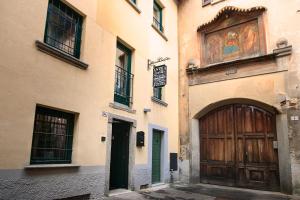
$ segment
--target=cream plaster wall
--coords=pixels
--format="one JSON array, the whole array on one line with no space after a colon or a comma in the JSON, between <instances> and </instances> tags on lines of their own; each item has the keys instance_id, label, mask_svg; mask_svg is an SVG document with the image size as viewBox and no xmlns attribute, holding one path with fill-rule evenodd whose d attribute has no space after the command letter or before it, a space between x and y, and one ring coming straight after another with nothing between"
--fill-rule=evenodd
<instances>
[{"instance_id":1,"label":"cream plaster wall","mask_svg":"<svg viewBox=\"0 0 300 200\"><path fill-rule=\"evenodd\" d=\"M299 95L299 90L296 89L298 82L299 75L300 49L300 37L299 39L300 28L297 24L300 18L300 13L298 12L299 2L298 0L291 0L287 2L276 0L254 0L250 1L236 0L228 0L212 5L202 7L202 1L194 0L184 0L179 7L178 24L179 29L180 73L180 107L185 109L180 109L180 134L184 135L188 134L188 103L189 99L187 79L185 70L190 59L196 59L200 65L200 45L197 38L197 27L213 19L218 12L225 6L235 6L241 8L249 8L257 6L263 6L267 8L264 16L266 32L267 50L270 54L276 47L276 43L281 37L286 38L293 47L293 52L291 57L284 64L288 66L290 79L286 84L287 89L283 90L290 93L292 92L295 95ZM216 95L212 92L205 94L206 98ZM226 82L218 83L219 85L227 84ZM208 84L213 87L215 84ZM185 20L191 18L194 20ZM271 98L269 97L260 97L263 98ZM210 86L202 86L205 88ZM277 63L280 65L284 63Z\"/></svg>"},{"instance_id":2,"label":"cream plaster wall","mask_svg":"<svg viewBox=\"0 0 300 200\"><path fill-rule=\"evenodd\" d=\"M34 118L36 103L77 113L77 117L74 135L72 163L83 165L104 165L106 156L106 143L101 141L101 136L107 136L107 118L102 116L102 112L108 112L132 118L137 120L137 131L143 130L147 135L149 123L169 128L169 151L177 153L178 145L178 90L177 5L172 1L162 1L166 8L164 9L166 21L164 25L169 42L165 40L151 28L152 19L152 1L138 0L138 5L142 12L139 14L124 0L109 1L105 0L67 0L66 2L85 16L82 41L81 60L89 64L88 70L82 70L37 50L34 44L35 40L43 41L48 0L13 0L11 1L0 1L0 24L2 28L0 32L1 47L0 52L0 111L0 169L21 169L30 162L30 156ZM117 36L134 48L132 72L135 76L134 81L134 100L133 107L137 114L132 114L109 107L109 103L113 103L115 58ZM168 83L166 87L165 101L169 104L166 108L151 101L152 91L152 71L147 71L147 59L155 60L159 56L167 56L172 59L167 62L168 68ZM147 146L136 151L136 164L147 164ZM144 115L143 108L153 109L150 113Z\"/></svg>"},{"instance_id":3,"label":"cream plaster wall","mask_svg":"<svg viewBox=\"0 0 300 200\"><path fill-rule=\"evenodd\" d=\"M253 0L249 1L237 0L226 0L215 4L202 7L202 1L196 0L182 0L179 7L178 17L179 39L179 85L180 89L179 95L180 115L179 119L180 125L180 133L181 149L180 156L185 160L189 160L189 155L188 150L190 142L189 133L191 127L189 127L189 119L193 118L202 109L209 105L218 101L230 98L247 98L260 101L279 108L282 112L286 113L293 112L288 115L299 115L299 106L295 106L289 110L285 108L281 109L277 98L280 93L285 95L289 98L300 98L299 82L300 72L300 27L298 23L300 19L299 7L300 3L299 0L279 1L281 0ZM235 6L241 8L249 8L257 6L263 6L268 9L264 14L264 21L266 32L267 53L272 53L276 47L276 43L279 39L284 38L288 40L289 44L293 46L292 55L284 58L277 59L277 65L288 69L288 72L283 72L271 74L218 82L188 87L188 78L186 72L186 68L190 59L197 60L197 65L201 66L200 59L200 44L197 33L197 27L212 20L221 9L226 6ZM289 122L289 148L291 159L294 193L298 190L299 186L298 166L299 160L299 149L295 148L291 149L299 140L297 125Z\"/></svg>"},{"instance_id":4,"label":"cream plaster wall","mask_svg":"<svg viewBox=\"0 0 300 200\"><path fill-rule=\"evenodd\" d=\"M143 131L146 133L145 138L148 138L148 124L155 124L169 129L169 152L178 152L178 125L173 123L178 121L178 51L177 28L177 4L173 1L164 0L160 2L166 7L163 9L164 21L163 23L168 41L165 41L151 26L153 19L153 9L148 9L153 7L153 1L137 1L137 5L141 13L136 12L126 0L120 0L113 2L104 0L100 0L98 6L98 13L97 22L108 31L116 38L118 38L134 50L133 54L132 71L135 76L134 81L133 109L138 111L135 115L121 112L117 112L111 109L110 112L118 113L130 117L137 120L137 131ZM168 103L168 107L164 107L151 101L151 97L153 92L152 83L152 70L147 70L147 59L155 60L160 57L169 57L172 59L167 61L168 71L168 76L167 85L165 88L164 101ZM147 164L147 150L148 141L146 140L145 147L136 150L136 164ZM150 108L151 112L144 115L143 108ZM122 15L111 10L122 10Z\"/></svg>"},{"instance_id":5,"label":"cream plaster wall","mask_svg":"<svg viewBox=\"0 0 300 200\"><path fill-rule=\"evenodd\" d=\"M224 100L238 98L246 98L258 101L275 107L279 107L276 94L279 91L285 91L285 72L280 72L282 73L271 74L238 79L227 81L218 82L190 87L189 92L189 104L190 118L194 118L200 111L210 104L218 102Z\"/></svg>"}]
</instances>

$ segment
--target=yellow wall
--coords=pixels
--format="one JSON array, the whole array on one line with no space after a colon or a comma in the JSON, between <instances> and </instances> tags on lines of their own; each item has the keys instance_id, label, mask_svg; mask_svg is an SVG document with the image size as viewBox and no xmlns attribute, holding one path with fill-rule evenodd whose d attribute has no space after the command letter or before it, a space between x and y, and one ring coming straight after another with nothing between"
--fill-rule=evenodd
<instances>
[{"instance_id":1,"label":"yellow wall","mask_svg":"<svg viewBox=\"0 0 300 200\"><path fill-rule=\"evenodd\" d=\"M213 103L228 99L241 98L246 98L259 101L264 103L278 107L278 103L276 93L279 91L285 91L285 82L284 77L285 71L280 73L272 74L257 76L246 78L236 79L228 81L216 82L214 83L195 86L190 87L189 92L189 98L190 117L193 118L203 109L207 106Z\"/></svg>"},{"instance_id":2,"label":"yellow wall","mask_svg":"<svg viewBox=\"0 0 300 200\"><path fill-rule=\"evenodd\" d=\"M125 116L137 120L137 131L144 131L148 134L148 124L156 124L169 129L169 151L177 153L178 145L178 89L177 8L175 2L166 0L161 1L165 7L164 25L168 39L167 43L151 26L152 20L152 1L138 1L138 6L142 12L139 14L124 0L109 1L105 0L91 0L87 2L83 0L67 0L67 3L85 15L82 41L81 60L89 64L88 70L82 70L37 50L34 44L35 40L43 41L48 0L14 0L0 2L0 22L1 26L0 37L1 46L0 53L0 111L0 169L17 169L29 164L36 103L73 112L78 113L78 118L75 129L73 147L73 163L83 165L104 165L106 156L106 143L101 142L101 136L107 136L107 118L102 116L103 111ZM131 114L108 107L113 102L115 58L117 36L134 48L132 70L134 76L134 91L133 108L137 114ZM168 67L168 81L165 92L165 101L170 105L163 107L151 101L152 91L152 70L147 71L147 59L155 60L159 56L168 57L172 59L166 63ZM146 134L146 146L141 150L136 150L136 164L147 164L147 136ZM142 112L144 108L151 108L151 112L146 115Z\"/></svg>"},{"instance_id":3,"label":"yellow wall","mask_svg":"<svg viewBox=\"0 0 300 200\"><path fill-rule=\"evenodd\" d=\"M274 105L277 93L287 92L289 96L300 94L300 92L297 88L299 73L300 52L300 41L299 34L300 28L297 24L298 19L300 19L300 13L297 12L299 4L298 0L291 0L287 2L280 1L258 0L247 1L239 0L225 0L213 5L202 7L202 1L194 0L183 1L179 7L178 21L179 33L179 50L180 54L179 58L180 74L180 108L185 108L180 110L180 134L187 135L189 131L188 123L189 111L191 116L207 105L223 98L234 98L238 97L251 98L258 100L265 101L269 104ZM200 66L200 44L197 35L197 27L212 20L221 9L226 6L235 6L241 8L249 8L257 6L265 6L267 10L264 15L264 20L266 31L267 53L272 53L276 48L276 43L280 38L284 38L288 40L289 44L293 45L293 55L283 62L276 63L279 66L285 65L289 71L285 74L280 74L264 76L257 76L250 78L246 78L239 80L224 81L217 83L195 86L189 89L187 81L186 68L190 59L195 59ZM260 82L267 85L265 89L261 92ZM194 20L185 20L190 18ZM198 104L197 108L194 104Z\"/></svg>"}]
</instances>

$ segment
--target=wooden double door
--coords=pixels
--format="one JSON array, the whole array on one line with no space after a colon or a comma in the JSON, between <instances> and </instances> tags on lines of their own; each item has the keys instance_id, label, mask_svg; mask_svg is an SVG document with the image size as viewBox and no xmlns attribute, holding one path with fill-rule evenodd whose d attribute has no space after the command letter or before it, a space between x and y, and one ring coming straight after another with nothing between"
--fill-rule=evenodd
<instances>
[{"instance_id":1,"label":"wooden double door","mask_svg":"<svg viewBox=\"0 0 300 200\"><path fill-rule=\"evenodd\" d=\"M275 115L265 110L254 106L241 104L232 104L215 109L199 119L200 121L200 182L205 183L224 185L257 189L266 190L279 191L279 173L278 164L277 141Z\"/></svg>"}]
</instances>

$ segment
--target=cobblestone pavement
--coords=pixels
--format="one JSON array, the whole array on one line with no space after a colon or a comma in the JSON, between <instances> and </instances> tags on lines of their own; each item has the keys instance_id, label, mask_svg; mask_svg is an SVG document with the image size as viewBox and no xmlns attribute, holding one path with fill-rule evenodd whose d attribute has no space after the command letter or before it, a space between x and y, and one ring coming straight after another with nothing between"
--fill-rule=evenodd
<instances>
[{"instance_id":1,"label":"cobblestone pavement","mask_svg":"<svg viewBox=\"0 0 300 200\"><path fill-rule=\"evenodd\" d=\"M106 200L300 200L300 198L296 197L292 197L284 194L278 193L251 190L245 189L241 189L225 187L209 185L201 184L195 185L172 185L171 187L167 187L158 189L152 189L144 190L137 192L132 192L116 196L106 198Z\"/></svg>"}]
</instances>

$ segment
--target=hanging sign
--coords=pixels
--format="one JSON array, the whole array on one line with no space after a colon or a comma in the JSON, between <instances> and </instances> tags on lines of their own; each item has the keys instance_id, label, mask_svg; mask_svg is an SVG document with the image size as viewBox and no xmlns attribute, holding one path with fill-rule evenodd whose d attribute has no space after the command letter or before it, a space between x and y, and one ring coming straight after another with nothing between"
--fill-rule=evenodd
<instances>
[{"instance_id":1,"label":"hanging sign","mask_svg":"<svg viewBox=\"0 0 300 200\"><path fill-rule=\"evenodd\" d=\"M153 69L153 87L156 88L165 86L167 82L167 67L166 65L162 65L160 66L154 66Z\"/></svg>"}]
</instances>

